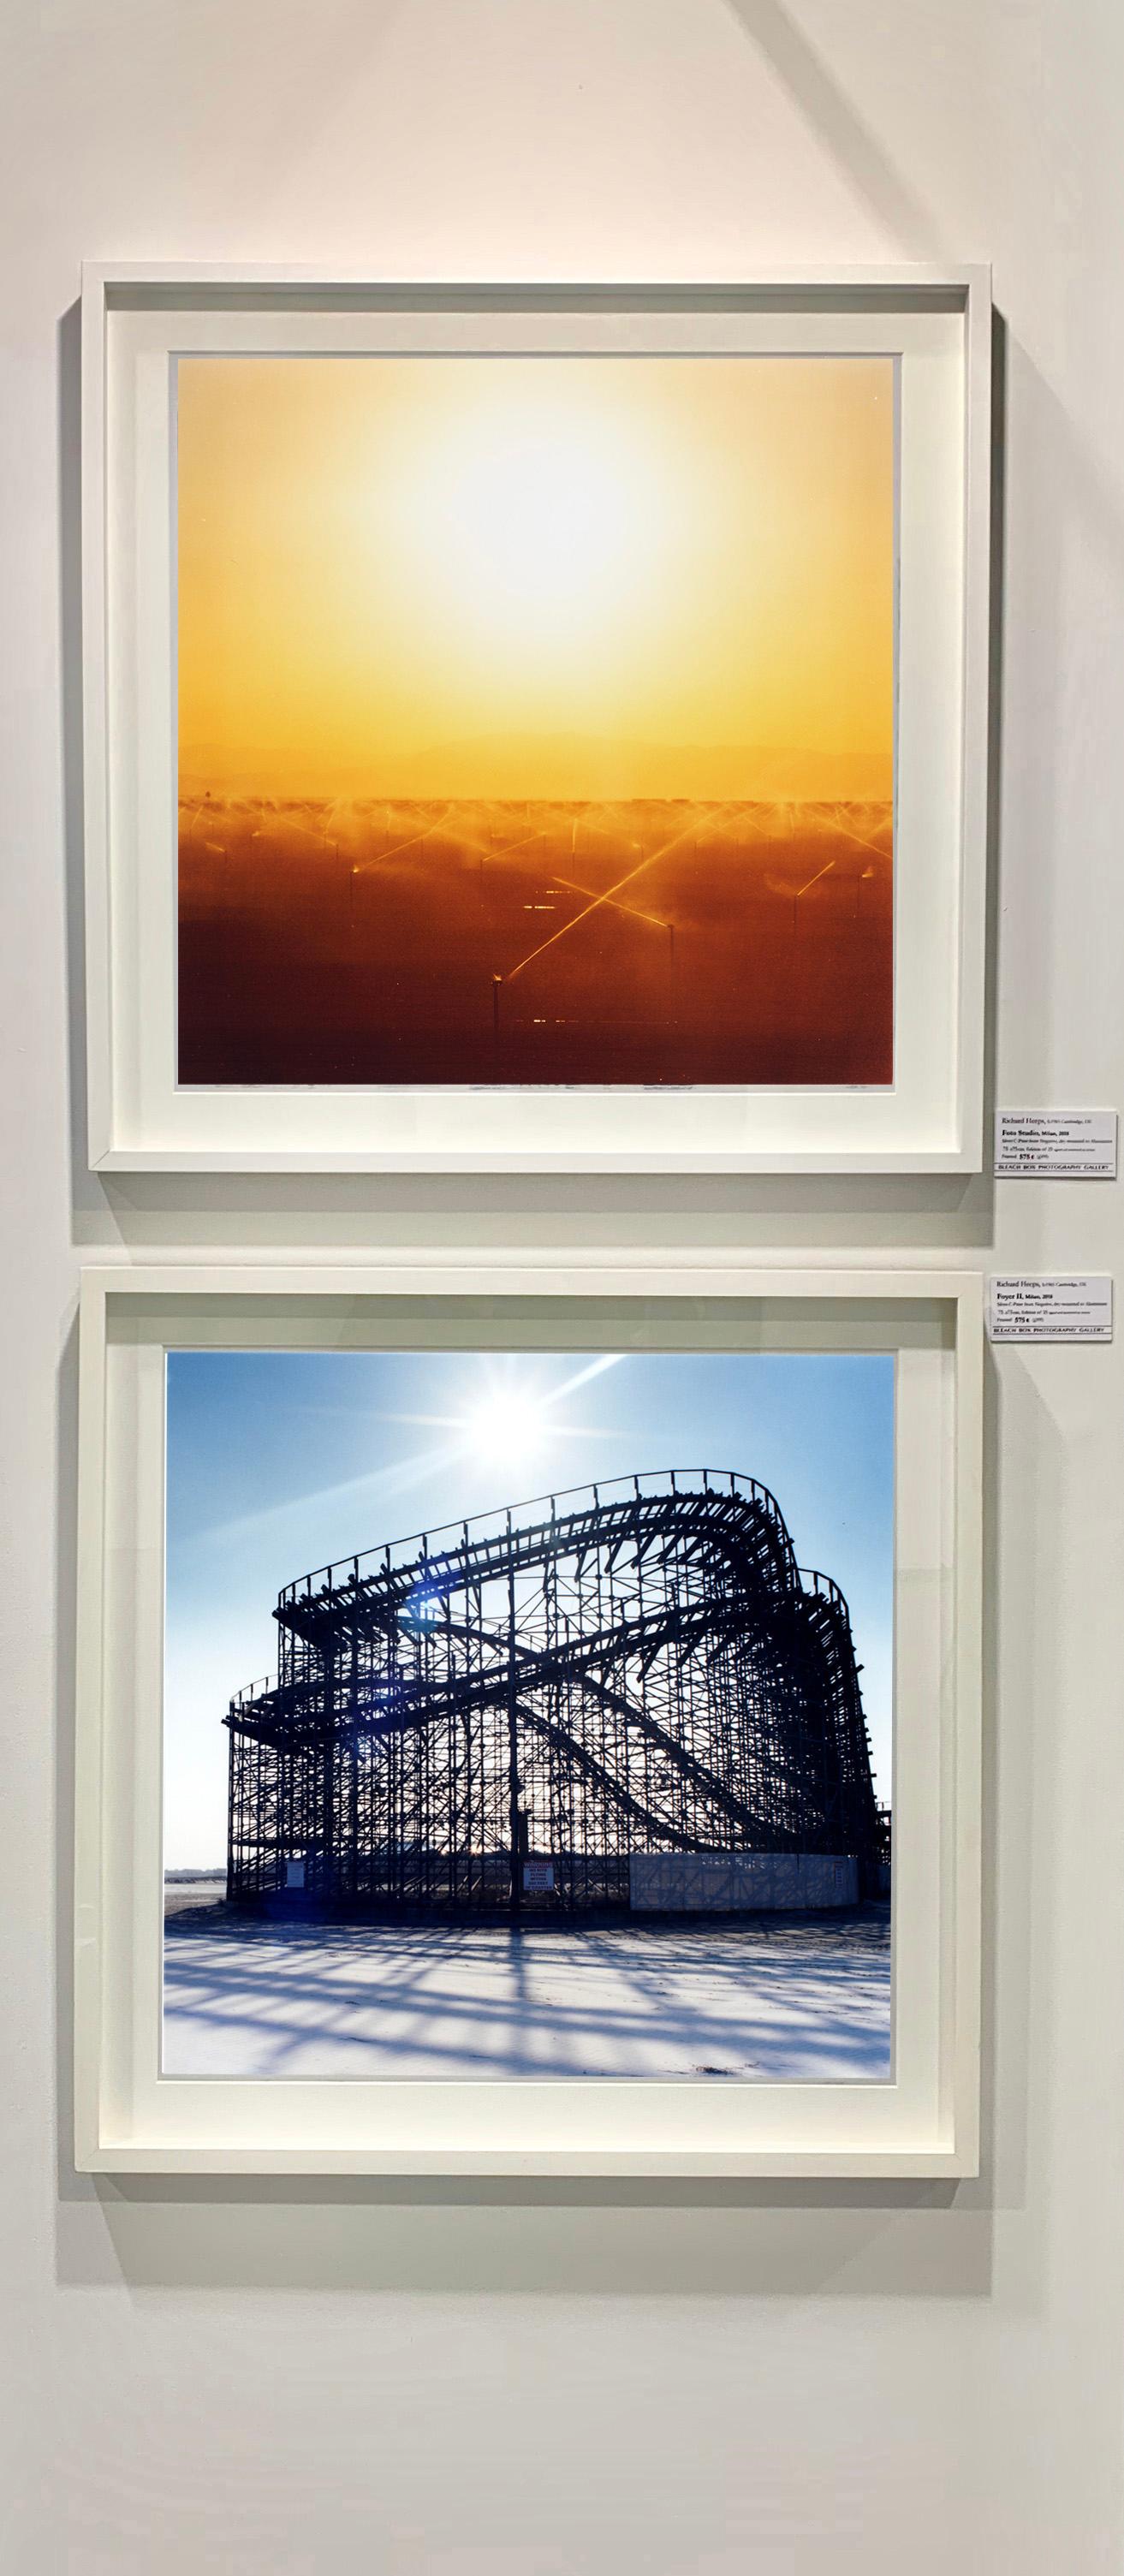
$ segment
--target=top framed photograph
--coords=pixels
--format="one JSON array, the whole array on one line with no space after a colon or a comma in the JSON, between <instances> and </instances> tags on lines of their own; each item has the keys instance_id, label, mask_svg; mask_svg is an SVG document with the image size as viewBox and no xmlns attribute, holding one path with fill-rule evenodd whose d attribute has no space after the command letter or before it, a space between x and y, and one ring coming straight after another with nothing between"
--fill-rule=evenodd
<instances>
[{"instance_id":1,"label":"top framed photograph","mask_svg":"<svg viewBox=\"0 0 1124 2576\"><path fill-rule=\"evenodd\" d=\"M864 271L713 286L452 287L393 285L293 271L94 266L83 273L83 548L90 1163L96 1169L971 1171L981 1168L990 449L990 290L986 271Z\"/></svg>"}]
</instances>

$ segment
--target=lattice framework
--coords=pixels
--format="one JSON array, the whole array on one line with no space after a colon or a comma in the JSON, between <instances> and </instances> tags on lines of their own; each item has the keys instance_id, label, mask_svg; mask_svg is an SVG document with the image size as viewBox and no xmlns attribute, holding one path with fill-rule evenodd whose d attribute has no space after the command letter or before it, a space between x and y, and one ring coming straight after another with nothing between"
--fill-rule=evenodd
<instances>
[{"instance_id":1,"label":"lattice framework","mask_svg":"<svg viewBox=\"0 0 1124 2576\"><path fill-rule=\"evenodd\" d=\"M754 1479L702 1471L624 1480L449 1526L321 1569L284 1589L275 1610L280 1639L278 1680L242 1691L230 1706L229 1895L246 1902L283 1888L291 1861L302 1866L306 1898L341 1911L388 1907L570 1909L627 1902L629 1855L635 1850L828 1852L856 1856L863 1885L874 1885L883 1840L847 1604L834 1581L799 1569L776 1498ZM526 1861L549 1860L554 1886L528 1894Z\"/></svg>"}]
</instances>

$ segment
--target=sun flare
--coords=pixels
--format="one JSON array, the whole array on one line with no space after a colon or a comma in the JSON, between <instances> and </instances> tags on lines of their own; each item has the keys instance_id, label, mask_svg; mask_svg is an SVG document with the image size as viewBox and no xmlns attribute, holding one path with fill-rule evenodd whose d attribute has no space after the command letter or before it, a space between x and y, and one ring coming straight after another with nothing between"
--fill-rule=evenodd
<instances>
[{"instance_id":1,"label":"sun flare","mask_svg":"<svg viewBox=\"0 0 1124 2576\"><path fill-rule=\"evenodd\" d=\"M474 438L450 441L447 453L425 456L411 504L412 534L418 557L447 612L497 646L516 644L523 651L571 643L587 629L640 612L663 556L673 511L669 482L656 471L654 458L631 455L595 405L545 417L537 405L481 424Z\"/></svg>"},{"instance_id":2,"label":"sun flare","mask_svg":"<svg viewBox=\"0 0 1124 2576\"><path fill-rule=\"evenodd\" d=\"M515 1389L497 1389L482 1397L466 1417L465 1430L468 1443L482 1458L513 1465L529 1457L540 1444L544 1430L543 1407L530 1393Z\"/></svg>"}]
</instances>

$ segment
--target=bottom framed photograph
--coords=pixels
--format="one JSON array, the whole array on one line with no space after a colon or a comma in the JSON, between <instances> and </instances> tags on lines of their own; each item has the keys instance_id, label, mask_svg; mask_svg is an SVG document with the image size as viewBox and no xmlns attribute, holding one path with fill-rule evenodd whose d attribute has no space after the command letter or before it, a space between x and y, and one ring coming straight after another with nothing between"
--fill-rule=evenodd
<instances>
[{"instance_id":1,"label":"bottom framed photograph","mask_svg":"<svg viewBox=\"0 0 1124 2576\"><path fill-rule=\"evenodd\" d=\"M955 2177L978 2169L981 1315L978 1279L933 1272L781 1272L666 1261L614 1266L493 1258L337 1269L104 1268L83 1279L76 1893L76 2160L80 2170Z\"/></svg>"}]
</instances>

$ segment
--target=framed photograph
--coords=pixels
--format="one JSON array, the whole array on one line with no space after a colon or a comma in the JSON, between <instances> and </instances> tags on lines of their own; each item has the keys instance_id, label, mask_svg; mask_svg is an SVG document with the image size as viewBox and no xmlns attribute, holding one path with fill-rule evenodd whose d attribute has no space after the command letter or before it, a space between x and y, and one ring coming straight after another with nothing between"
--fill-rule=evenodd
<instances>
[{"instance_id":1,"label":"framed photograph","mask_svg":"<svg viewBox=\"0 0 1124 2576\"><path fill-rule=\"evenodd\" d=\"M83 439L90 1155L94 1168L971 1171L981 1167L990 450L990 299L986 272L879 271L709 287L456 288L389 286L292 272L92 268L85 272Z\"/></svg>"},{"instance_id":2,"label":"framed photograph","mask_svg":"<svg viewBox=\"0 0 1124 2576\"><path fill-rule=\"evenodd\" d=\"M980 1287L959 1274L756 1271L669 1262L533 1263L503 1258L344 1270L113 1268L83 1282L76 1923L76 2159L81 2170L957 2176L976 2170L979 2031Z\"/></svg>"}]
</instances>

